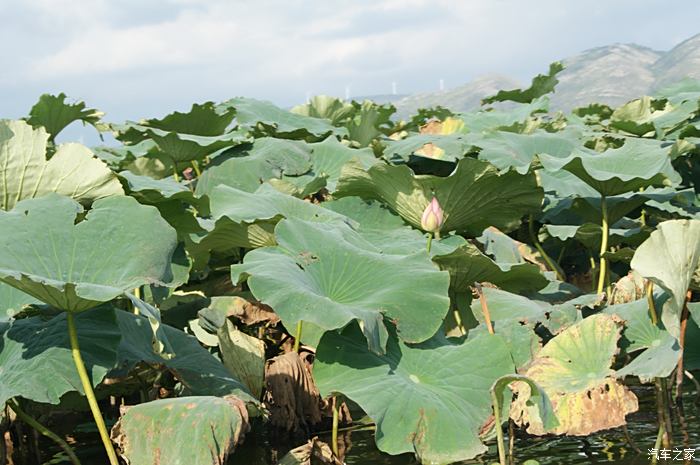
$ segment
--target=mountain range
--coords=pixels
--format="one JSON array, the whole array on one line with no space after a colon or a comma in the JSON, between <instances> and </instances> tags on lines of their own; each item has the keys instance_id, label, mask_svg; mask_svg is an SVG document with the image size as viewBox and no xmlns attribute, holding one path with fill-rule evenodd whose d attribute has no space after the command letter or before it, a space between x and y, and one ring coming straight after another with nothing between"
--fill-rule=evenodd
<instances>
[{"instance_id":1,"label":"mountain range","mask_svg":"<svg viewBox=\"0 0 700 465\"><path fill-rule=\"evenodd\" d=\"M653 94L657 90L686 78L700 78L700 33L679 44L669 51L658 51L635 44L617 44L589 49L577 55L562 60L566 67L558 76L560 82L551 98L551 109L564 111L596 102L611 105L618 105L640 96ZM404 117L414 113L417 109L440 105L455 111L466 111L475 109L483 98L500 90L522 87L523 84L509 77L489 75L476 79L462 86L442 91L399 96L382 95L380 101L391 101L397 108L397 116Z\"/></svg>"}]
</instances>

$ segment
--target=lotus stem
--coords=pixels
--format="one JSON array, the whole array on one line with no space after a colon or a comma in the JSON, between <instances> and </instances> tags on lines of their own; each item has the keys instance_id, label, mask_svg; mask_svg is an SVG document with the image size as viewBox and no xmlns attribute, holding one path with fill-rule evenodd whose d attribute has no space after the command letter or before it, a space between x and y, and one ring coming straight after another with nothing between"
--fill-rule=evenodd
<instances>
[{"instance_id":1,"label":"lotus stem","mask_svg":"<svg viewBox=\"0 0 700 465\"><path fill-rule=\"evenodd\" d=\"M331 443L333 454L337 457L339 456L338 441L338 435L339 415L337 401L337 396L333 396L332 403L332 436Z\"/></svg>"},{"instance_id":2,"label":"lotus stem","mask_svg":"<svg viewBox=\"0 0 700 465\"><path fill-rule=\"evenodd\" d=\"M481 284L475 282L475 287L479 296L482 311L488 331L491 335L495 334L492 323L486 299Z\"/></svg>"},{"instance_id":3,"label":"lotus stem","mask_svg":"<svg viewBox=\"0 0 700 465\"><path fill-rule=\"evenodd\" d=\"M535 235L533 216L529 215L528 227L530 238L536 248L542 257L545 261L547 265L555 274L558 280L562 281L566 280L559 268L553 261L550 256L546 253L538 239L536 233Z\"/></svg>"},{"instance_id":4,"label":"lotus stem","mask_svg":"<svg viewBox=\"0 0 700 465\"><path fill-rule=\"evenodd\" d=\"M602 232L600 254L599 253L600 269L598 279L597 294L601 294L607 277L607 259L603 256L607 252L609 231L607 206L606 197L603 195L601 199L602 227Z\"/></svg>"},{"instance_id":5,"label":"lotus stem","mask_svg":"<svg viewBox=\"0 0 700 465\"><path fill-rule=\"evenodd\" d=\"M659 426L659 430L657 436L654 447L654 449L658 451L660 448L662 441L662 440L665 436L664 423L660 422ZM656 465L658 460L658 455L654 454L653 454L651 459L651 463L652 465Z\"/></svg>"},{"instance_id":6,"label":"lotus stem","mask_svg":"<svg viewBox=\"0 0 700 465\"><path fill-rule=\"evenodd\" d=\"M176 182L180 182L180 177L177 171L177 165L174 161L173 164L173 175L174 179Z\"/></svg>"},{"instance_id":7,"label":"lotus stem","mask_svg":"<svg viewBox=\"0 0 700 465\"><path fill-rule=\"evenodd\" d=\"M196 160L192 160L191 164L196 174L197 178L201 177L201 170L200 170L198 162Z\"/></svg>"},{"instance_id":8,"label":"lotus stem","mask_svg":"<svg viewBox=\"0 0 700 465\"><path fill-rule=\"evenodd\" d=\"M453 316L457 325L457 327L462 335L466 335L466 330L463 324L463 322L458 308L456 306L453 310Z\"/></svg>"},{"instance_id":9,"label":"lotus stem","mask_svg":"<svg viewBox=\"0 0 700 465\"><path fill-rule=\"evenodd\" d=\"M302 333L302 328L303 320L299 320L297 323L296 328L295 339L293 349L293 351L298 353L300 348L301 339Z\"/></svg>"},{"instance_id":10,"label":"lotus stem","mask_svg":"<svg viewBox=\"0 0 700 465\"><path fill-rule=\"evenodd\" d=\"M9 407L14 411L17 417L34 429L54 442L65 451L73 465L81 465L80 461L68 443L62 438L53 432L23 411L17 401L11 398L8 402ZM4 444L4 438L1 439Z\"/></svg>"},{"instance_id":11,"label":"lotus stem","mask_svg":"<svg viewBox=\"0 0 700 465\"><path fill-rule=\"evenodd\" d=\"M67 311L67 321L72 355L78 374L80 378L92 413L105 449L109 459L110 465L119 465L118 459L96 399L89 376L82 357L80 351L74 314Z\"/></svg>"},{"instance_id":12,"label":"lotus stem","mask_svg":"<svg viewBox=\"0 0 700 465\"><path fill-rule=\"evenodd\" d=\"M501 421L500 409L497 394L496 396L495 390L491 389L491 398L493 406L495 421L495 425L497 437L497 442L499 457L499 461L500 465L506 465L506 455L504 442L504 438Z\"/></svg>"},{"instance_id":13,"label":"lotus stem","mask_svg":"<svg viewBox=\"0 0 700 465\"><path fill-rule=\"evenodd\" d=\"M433 238L433 234L432 233L428 233L427 240L427 250L428 254L429 254L431 250L431 246Z\"/></svg>"},{"instance_id":14,"label":"lotus stem","mask_svg":"<svg viewBox=\"0 0 700 465\"><path fill-rule=\"evenodd\" d=\"M651 320L654 325L658 325L658 318L657 314L653 295L653 291L654 285L652 281L647 281L646 286L646 294L648 303Z\"/></svg>"},{"instance_id":15,"label":"lotus stem","mask_svg":"<svg viewBox=\"0 0 700 465\"><path fill-rule=\"evenodd\" d=\"M688 290L686 300L681 314L680 333L679 341L680 349L680 354L676 374L676 390L675 401L677 406L682 409L682 388L684 373L683 361L684 355L685 338L689 313L687 302L692 298L692 291Z\"/></svg>"},{"instance_id":16,"label":"lotus stem","mask_svg":"<svg viewBox=\"0 0 700 465\"><path fill-rule=\"evenodd\" d=\"M139 299L141 299L141 286L134 288L134 296ZM132 303L133 311L134 315L140 315L140 311L136 305Z\"/></svg>"}]
</instances>

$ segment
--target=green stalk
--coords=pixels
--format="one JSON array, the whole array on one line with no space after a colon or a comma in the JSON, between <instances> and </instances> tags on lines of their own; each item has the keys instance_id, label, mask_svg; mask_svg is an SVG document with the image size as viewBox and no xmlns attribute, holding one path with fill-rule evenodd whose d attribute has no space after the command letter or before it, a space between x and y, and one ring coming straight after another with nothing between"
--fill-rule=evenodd
<instances>
[{"instance_id":1,"label":"green stalk","mask_svg":"<svg viewBox=\"0 0 700 465\"><path fill-rule=\"evenodd\" d=\"M431 246L433 237L433 234L432 233L428 233L427 244L427 250L428 254L429 254L431 250Z\"/></svg>"},{"instance_id":2,"label":"green stalk","mask_svg":"<svg viewBox=\"0 0 700 465\"><path fill-rule=\"evenodd\" d=\"M294 352L299 352L302 333L302 327L303 321L299 320L296 326L295 340L293 348Z\"/></svg>"},{"instance_id":3,"label":"green stalk","mask_svg":"<svg viewBox=\"0 0 700 465\"><path fill-rule=\"evenodd\" d=\"M607 251L609 231L608 218L607 205L605 196L601 196L602 229L602 234L599 261L600 259L600 269L598 279L597 293L601 295L606 280L607 272L607 260L604 256L605 252Z\"/></svg>"},{"instance_id":4,"label":"green stalk","mask_svg":"<svg viewBox=\"0 0 700 465\"><path fill-rule=\"evenodd\" d=\"M80 378L92 413L111 465L119 465L117 456L110 439L108 431L101 413L93 390L92 385L82 357L80 351L74 314L67 311L67 321L72 354L75 365Z\"/></svg>"},{"instance_id":5,"label":"green stalk","mask_svg":"<svg viewBox=\"0 0 700 465\"><path fill-rule=\"evenodd\" d=\"M544 250L535 233L534 229L533 216L530 214L529 219L528 227L530 238L536 248L542 257L545 261L547 265L555 274L558 280L562 281L566 280L560 271L558 266L556 266L554 262L548 254Z\"/></svg>"},{"instance_id":6,"label":"green stalk","mask_svg":"<svg viewBox=\"0 0 700 465\"><path fill-rule=\"evenodd\" d=\"M659 430L657 436L654 447L654 449L658 451L660 448L662 440L665 434L664 427L664 423L660 422ZM652 465L656 465L657 463L657 455L653 455L652 458L651 463Z\"/></svg>"},{"instance_id":7,"label":"green stalk","mask_svg":"<svg viewBox=\"0 0 700 465\"><path fill-rule=\"evenodd\" d=\"M65 440L53 432L23 411L19 405L19 403L13 399L9 399L7 403L17 416L17 417L40 433L53 441L65 451L73 465L81 465L80 461L72 449ZM0 439L4 442L4 439Z\"/></svg>"},{"instance_id":8,"label":"green stalk","mask_svg":"<svg viewBox=\"0 0 700 465\"><path fill-rule=\"evenodd\" d=\"M191 164L196 174L197 178L201 177L201 170L200 170L198 162L195 160L193 160Z\"/></svg>"},{"instance_id":9,"label":"green stalk","mask_svg":"<svg viewBox=\"0 0 700 465\"><path fill-rule=\"evenodd\" d=\"M654 300L653 295L653 286L654 286L652 281L647 281L646 288L646 294L649 308L650 316L652 322L655 326L658 325L658 318L657 314Z\"/></svg>"},{"instance_id":10,"label":"green stalk","mask_svg":"<svg viewBox=\"0 0 700 465\"><path fill-rule=\"evenodd\" d=\"M339 454L338 443L338 435L339 415L337 403L337 397L333 395L332 406L332 435L331 444L333 453L337 458Z\"/></svg>"},{"instance_id":11,"label":"green stalk","mask_svg":"<svg viewBox=\"0 0 700 465\"><path fill-rule=\"evenodd\" d=\"M495 421L495 425L497 436L497 442L499 457L499 461L500 465L506 465L506 455L505 451L504 438L501 421L500 414L500 409L498 399L496 394L492 388L491 393L491 398L493 406Z\"/></svg>"},{"instance_id":12,"label":"green stalk","mask_svg":"<svg viewBox=\"0 0 700 465\"><path fill-rule=\"evenodd\" d=\"M178 173L177 170L177 166L174 162L173 171L174 180L177 182L180 182L180 178Z\"/></svg>"},{"instance_id":13,"label":"green stalk","mask_svg":"<svg viewBox=\"0 0 700 465\"><path fill-rule=\"evenodd\" d=\"M139 299L141 299L141 286L134 288L134 296ZM140 315L140 311L137 306L132 304L133 308L133 313L136 315Z\"/></svg>"}]
</instances>

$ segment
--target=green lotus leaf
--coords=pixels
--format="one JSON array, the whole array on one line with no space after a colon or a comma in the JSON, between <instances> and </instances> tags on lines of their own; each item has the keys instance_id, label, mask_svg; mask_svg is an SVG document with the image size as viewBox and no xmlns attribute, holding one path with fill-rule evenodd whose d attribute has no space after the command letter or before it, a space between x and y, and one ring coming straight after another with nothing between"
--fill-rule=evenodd
<instances>
[{"instance_id":1,"label":"green lotus leaf","mask_svg":"<svg viewBox=\"0 0 700 465\"><path fill-rule=\"evenodd\" d=\"M542 416L536 409L524 404L520 397L511 405L511 417L519 424L529 424L527 431L532 434L541 435L547 433L575 435L587 435L600 430L624 425L626 415L638 409L637 398L626 387L613 378L614 372L610 367L617 350L617 342L620 336L621 324L614 316L597 313L566 329L547 343L539 352L524 374L538 384L547 394L553 405L559 426L551 431L542 424ZM520 395L524 386L513 385L513 390Z\"/></svg>"},{"instance_id":2,"label":"green lotus leaf","mask_svg":"<svg viewBox=\"0 0 700 465\"><path fill-rule=\"evenodd\" d=\"M43 128L35 129L23 121L14 121L0 120L0 209L9 210L22 200L41 196L54 192L71 197L83 203L89 203L97 199L109 196L124 194L121 185L116 177L102 161L95 158L90 150L79 144L72 143L59 146L55 154L47 161L46 156L47 143L49 136Z\"/></svg>"},{"instance_id":3,"label":"green lotus leaf","mask_svg":"<svg viewBox=\"0 0 700 465\"><path fill-rule=\"evenodd\" d=\"M64 393L73 392L83 393L83 387L73 362L65 312L47 320L40 317L25 318L4 323L0 322L0 402L3 406L8 399L17 396L43 403L58 404ZM117 364L117 349L121 337L113 311L99 309L80 314L75 317L80 348L89 375L94 386L99 384L108 371Z\"/></svg>"},{"instance_id":4,"label":"green lotus leaf","mask_svg":"<svg viewBox=\"0 0 700 465\"><path fill-rule=\"evenodd\" d=\"M203 136L217 136L225 133L227 129L231 124L235 116L235 111L232 109L226 109L222 111L213 102L206 102L202 104L193 104L189 112L185 113L178 112L174 112L161 119L149 119L144 122L144 125L165 131L183 134L189 134Z\"/></svg>"},{"instance_id":5,"label":"green lotus leaf","mask_svg":"<svg viewBox=\"0 0 700 465\"><path fill-rule=\"evenodd\" d=\"M557 225L547 224L542 226L548 235L561 241L566 241L572 239L576 239L588 248L592 250L599 249L602 238L602 229L599 224L587 223L579 225ZM613 224L609 228L608 246L616 246L624 243L629 244L637 244L643 241L648 236L648 230L644 229L641 223L636 221L625 218Z\"/></svg>"},{"instance_id":6,"label":"green lotus leaf","mask_svg":"<svg viewBox=\"0 0 700 465\"><path fill-rule=\"evenodd\" d=\"M74 103L65 103L66 96L63 92L57 95L45 94L41 95L38 102L31 108L27 122L35 128L44 127L50 136L48 140L53 141L58 133L75 121L80 121L84 124L90 124L96 128L99 121L104 114L96 109L86 108L86 104L81 101Z\"/></svg>"},{"instance_id":7,"label":"green lotus leaf","mask_svg":"<svg viewBox=\"0 0 700 465\"><path fill-rule=\"evenodd\" d=\"M513 168L519 173L524 174L528 172L535 156L541 154L547 154L554 157L567 157L575 150L583 150L582 144L574 138L540 131L528 134L521 134L503 131L497 131L486 135L475 143L481 148L478 158L489 162L501 170Z\"/></svg>"},{"instance_id":8,"label":"green lotus leaf","mask_svg":"<svg viewBox=\"0 0 700 465\"><path fill-rule=\"evenodd\" d=\"M210 195L214 188L219 185L225 185L253 193L262 183L271 179L283 179L288 176L295 177L311 171L311 146L301 141L284 140L265 137L256 140L252 143L237 147L216 158L215 162L207 168L198 181L196 192L197 196Z\"/></svg>"},{"instance_id":9,"label":"green lotus leaf","mask_svg":"<svg viewBox=\"0 0 700 465\"><path fill-rule=\"evenodd\" d=\"M53 194L40 198L21 201L11 212L0 212L0 280L58 309L75 312L86 310L144 284L165 283L171 279L170 261L176 242L176 232L162 219L155 208L141 205L132 197L114 196L98 200L82 221L82 206L71 199Z\"/></svg>"},{"instance_id":10,"label":"green lotus leaf","mask_svg":"<svg viewBox=\"0 0 700 465\"><path fill-rule=\"evenodd\" d=\"M153 205L162 203L171 200L175 200L198 206L199 202L194 196L191 190L184 184L176 181L172 178L156 179L149 176L139 175L126 170L119 173L118 176L123 181L131 196L137 198L140 202Z\"/></svg>"},{"instance_id":11,"label":"green lotus leaf","mask_svg":"<svg viewBox=\"0 0 700 465\"><path fill-rule=\"evenodd\" d=\"M660 187L665 184L678 182L680 178L671 165L671 159L668 154L668 148L664 148L656 141L630 139L620 148L609 149L601 153L593 155L588 153L577 151L565 158L554 157L546 154L540 154L539 159L546 170L555 171L563 169L572 173L584 181L602 195L607 196L616 195L650 186Z\"/></svg>"},{"instance_id":12,"label":"green lotus leaf","mask_svg":"<svg viewBox=\"0 0 700 465\"><path fill-rule=\"evenodd\" d=\"M392 115L396 112L396 108L390 103L384 104L379 104L365 99L363 102L352 101L355 112L352 118L345 126L350 140L361 147L367 147L377 138L392 132L396 124L392 120Z\"/></svg>"},{"instance_id":13,"label":"green lotus leaf","mask_svg":"<svg viewBox=\"0 0 700 465\"><path fill-rule=\"evenodd\" d=\"M459 160L454 172L448 178L428 175L415 175L407 165L393 166L379 163L367 170L352 162L345 165L336 193L336 197L355 196L382 201L414 227L420 228L422 214L434 195L438 200L445 213L445 221L441 231L456 231L461 234L479 236L487 226L494 226L503 231L509 231L519 226L522 215L539 210L542 200L542 190L537 187L534 175L520 175L514 172L501 173L489 163L469 158Z\"/></svg>"},{"instance_id":14,"label":"green lotus leaf","mask_svg":"<svg viewBox=\"0 0 700 465\"><path fill-rule=\"evenodd\" d=\"M440 326L449 306L448 291L449 275L438 270L425 251L404 253L382 250L347 225L303 221L298 219L288 219L280 222L274 230L278 246L257 249L246 254L243 264L232 266L232 279L234 283L246 278L252 293L259 300L273 308L288 329L300 320L309 321L327 330L342 328L353 320L360 320L369 345L374 352L383 352L388 334L384 322L385 315L396 324L401 338L408 342L422 342L434 335Z\"/></svg>"},{"instance_id":15,"label":"green lotus leaf","mask_svg":"<svg viewBox=\"0 0 700 465\"><path fill-rule=\"evenodd\" d=\"M472 132L480 133L501 130L526 129L526 125L531 121L534 114L545 113L549 110L549 100L546 96L542 96L526 104L516 104L506 109L496 109L490 108L473 112L465 113L461 113L460 117L464 122L465 128Z\"/></svg>"},{"instance_id":16,"label":"green lotus leaf","mask_svg":"<svg viewBox=\"0 0 700 465\"><path fill-rule=\"evenodd\" d=\"M195 464L202 465L216 465L224 463L248 428L247 415L241 401L233 396L223 398L207 396L162 399L133 406L127 408L111 432L112 438L119 446L121 454L130 465L170 464L175 465Z\"/></svg>"},{"instance_id":17,"label":"green lotus leaf","mask_svg":"<svg viewBox=\"0 0 700 465\"><path fill-rule=\"evenodd\" d=\"M498 335L482 334L459 344L441 344L431 341L419 346L408 346L392 335L389 339L386 355L380 355L369 351L359 329L353 324L342 332L326 332L318 347L313 375L322 394L341 393L359 405L376 423L375 440L379 449L390 454L415 453L423 464L445 464L472 458L488 450L479 439L479 430L492 413L489 391L493 383L502 376L514 373L514 368L507 346Z\"/></svg>"},{"instance_id":18,"label":"green lotus leaf","mask_svg":"<svg viewBox=\"0 0 700 465\"><path fill-rule=\"evenodd\" d=\"M536 99L554 91L555 86L559 82L556 76L566 67L560 62L554 62L550 64L548 74L544 75L541 74L534 77L530 87L526 89L502 90L493 96L482 99L482 105L498 102L510 101L522 103L529 103Z\"/></svg>"},{"instance_id":19,"label":"green lotus leaf","mask_svg":"<svg viewBox=\"0 0 700 465\"><path fill-rule=\"evenodd\" d=\"M372 150L368 148L360 149L351 148L338 141L335 137L328 137L324 141L316 143L310 145L312 152L311 157L313 165L313 171L321 175L326 175L326 179L325 186L329 192L333 193L336 189L338 181L341 176L342 167L348 162L355 159L366 168L379 163Z\"/></svg>"},{"instance_id":20,"label":"green lotus leaf","mask_svg":"<svg viewBox=\"0 0 700 465\"><path fill-rule=\"evenodd\" d=\"M345 216L357 222L357 228L361 231L369 230L384 231L396 230L406 227L404 221L387 207L379 202L375 201L366 201L358 197L346 197L324 202L321 205L325 208Z\"/></svg>"},{"instance_id":21,"label":"green lotus leaf","mask_svg":"<svg viewBox=\"0 0 700 465\"><path fill-rule=\"evenodd\" d=\"M456 161L460 159L470 150L473 145L470 138L465 134L450 134L446 135L430 134L415 134L401 140L393 141L386 141L386 147L383 153L383 157L392 162L400 161L404 162L409 160L410 156L415 155L439 160L450 161ZM431 152L426 153L421 150L428 144L434 146Z\"/></svg>"},{"instance_id":22,"label":"green lotus leaf","mask_svg":"<svg viewBox=\"0 0 700 465\"><path fill-rule=\"evenodd\" d=\"M196 338L163 323L160 328L166 338L176 349L174 356L166 357L152 349L152 332L147 318L122 311L116 311L118 326L122 335L118 351L119 368L123 374L141 362L166 367L182 385L182 391L187 395L212 395L221 396L233 394L242 399L253 404L257 402L249 393L247 387L225 368L221 361L200 345ZM95 309L91 313L103 310Z\"/></svg>"},{"instance_id":23,"label":"green lotus leaf","mask_svg":"<svg viewBox=\"0 0 700 465\"><path fill-rule=\"evenodd\" d=\"M696 288L700 282L700 220L671 220L660 223L657 228L644 243L639 246L636 251L631 263L631 268L666 291L671 296L664 304L661 313L661 319L669 333L677 339L680 335L680 319L688 289L692 287Z\"/></svg>"},{"instance_id":24,"label":"green lotus leaf","mask_svg":"<svg viewBox=\"0 0 700 465\"><path fill-rule=\"evenodd\" d=\"M329 222L346 222L348 218L321 207L280 192L268 184L262 184L254 194L227 186L216 186L210 195L211 214L215 221L199 223L207 230L206 234L193 239L202 250L217 251L229 250L234 247L242 247L251 248L275 245L274 227L281 218L297 218L310 221Z\"/></svg>"},{"instance_id":25,"label":"green lotus leaf","mask_svg":"<svg viewBox=\"0 0 700 465\"><path fill-rule=\"evenodd\" d=\"M652 323L650 318L648 301L644 298L627 303L607 306L603 311L608 314L615 315L625 321L624 337L625 343L624 348L629 353L642 350L631 362L617 372L618 377L623 378L628 375L637 375L643 380L650 380L657 377L665 377L669 376L678 363L680 355L680 347L677 340L665 330ZM655 293L656 308L661 308L662 303L668 298L667 293Z\"/></svg>"},{"instance_id":26,"label":"green lotus leaf","mask_svg":"<svg viewBox=\"0 0 700 465\"><path fill-rule=\"evenodd\" d=\"M306 104L294 106L290 111L292 113L310 117L326 119L331 121L335 125L341 124L353 115L355 112L353 105L335 97L324 95L313 96Z\"/></svg>"},{"instance_id":27,"label":"green lotus leaf","mask_svg":"<svg viewBox=\"0 0 700 465\"><path fill-rule=\"evenodd\" d=\"M510 291L517 292L538 290L545 287L548 282L547 278L543 275L537 265L526 263L497 263L479 251L477 247L469 243L464 243L454 250L446 254L435 255L432 260L439 265L441 269L448 271L451 276L451 289L460 292L468 292L470 287L476 282L488 282Z\"/></svg>"},{"instance_id":28,"label":"green lotus leaf","mask_svg":"<svg viewBox=\"0 0 700 465\"><path fill-rule=\"evenodd\" d=\"M698 101L687 100L673 104L664 99L655 99L645 96L639 99L633 100L617 108L610 117L610 127L641 137L646 137L658 135L662 137L677 128L696 114L698 109Z\"/></svg>"},{"instance_id":29,"label":"green lotus leaf","mask_svg":"<svg viewBox=\"0 0 700 465\"><path fill-rule=\"evenodd\" d=\"M257 100L249 98L238 97L229 100L218 105L219 111L225 111L231 108L236 109L236 121L240 127L278 138L293 139L303 139L309 141L319 141L332 134L342 135L345 131L331 125L330 121L292 113L277 107L270 102Z\"/></svg>"}]
</instances>

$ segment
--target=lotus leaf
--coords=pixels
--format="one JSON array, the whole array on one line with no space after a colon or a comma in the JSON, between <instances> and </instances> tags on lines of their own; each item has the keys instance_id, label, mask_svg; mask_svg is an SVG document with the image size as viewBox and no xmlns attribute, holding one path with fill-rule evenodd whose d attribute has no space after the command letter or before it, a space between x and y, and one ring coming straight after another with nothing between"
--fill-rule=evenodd
<instances>
[{"instance_id":1,"label":"lotus leaf","mask_svg":"<svg viewBox=\"0 0 700 465\"><path fill-rule=\"evenodd\" d=\"M670 294L670 298L664 303L661 315L661 319L669 333L677 339L680 335L680 320L688 289L692 287L697 287L700 280L700 220L673 220L660 223L657 228L649 237L636 251L631 263L631 268L644 277L650 280Z\"/></svg>"},{"instance_id":2,"label":"lotus leaf","mask_svg":"<svg viewBox=\"0 0 700 465\"><path fill-rule=\"evenodd\" d=\"M162 219L155 208L141 205L132 197L114 196L96 201L83 220L76 223L82 216L82 206L71 199L53 194L40 198L21 201L11 212L0 212L0 279L5 282L58 309L75 312L86 310L144 284L168 282L171 278L170 261L176 242L176 232ZM152 237L159 237L158 241L153 242Z\"/></svg>"},{"instance_id":3,"label":"lotus leaf","mask_svg":"<svg viewBox=\"0 0 700 465\"><path fill-rule=\"evenodd\" d=\"M224 398L208 397L187 397L159 400L125 408L124 412L112 431L112 438L120 447L122 456L132 465L150 465L157 464L182 465L218 465L226 462L227 457L232 453L237 443L248 430L247 415L243 403L233 395Z\"/></svg>"},{"instance_id":4,"label":"lotus leaf","mask_svg":"<svg viewBox=\"0 0 700 465\"><path fill-rule=\"evenodd\" d=\"M38 102L31 108L27 122L36 128L42 125L50 135L49 140L53 141L58 133L75 121L80 121L84 124L89 124L97 128L97 124L103 115L103 113L95 109L87 108L85 102L65 103L66 96L63 92L57 95L45 94L41 95Z\"/></svg>"},{"instance_id":5,"label":"lotus leaf","mask_svg":"<svg viewBox=\"0 0 700 465\"><path fill-rule=\"evenodd\" d=\"M1 120L0 125L0 210L9 210L22 200L41 196L54 192L71 197L83 203L89 203L97 199L113 195L123 194L122 187L116 177L101 160L95 158L90 150L80 144L72 143L61 145L50 160L46 160L46 149L49 136L43 128L35 129L23 121L13 121Z\"/></svg>"},{"instance_id":6,"label":"lotus leaf","mask_svg":"<svg viewBox=\"0 0 700 465\"><path fill-rule=\"evenodd\" d=\"M355 196L382 201L414 227L420 228L422 214L434 195L438 200L445 213L445 221L442 231L454 231L477 237L487 226L494 226L503 231L509 231L519 226L522 215L538 211L542 200L542 191L537 187L534 175L520 175L514 172L499 174L497 169L488 163L470 158L466 158L459 161L454 172L448 178L426 175L415 175L408 166L375 165L367 170L357 164L349 163L345 166L336 193L336 197Z\"/></svg>"},{"instance_id":7,"label":"lotus leaf","mask_svg":"<svg viewBox=\"0 0 700 465\"><path fill-rule=\"evenodd\" d=\"M614 378L614 372L610 367L616 352L621 329L620 321L610 315L598 314L587 318L561 332L542 348L524 374L542 387L552 401L559 426L549 432L542 422L542 416L534 409L523 404L520 395L524 390L529 393L529 387L515 383L513 389L520 396L511 406L511 417L519 424L529 424L527 431L532 434L540 435L548 433L576 435L587 435L593 432L624 425L626 415L639 409L636 396Z\"/></svg>"},{"instance_id":8,"label":"lotus leaf","mask_svg":"<svg viewBox=\"0 0 700 465\"><path fill-rule=\"evenodd\" d=\"M408 342L422 342L433 336L440 326L449 306L448 292L449 275L437 269L425 251L409 253L388 252L377 247L348 226L336 224L310 222L297 219L288 219L280 222L274 230L278 246L253 250L246 255L243 265L232 265L232 279L234 283L246 278L254 296L275 310L288 328L300 320L309 321L327 330L341 328L356 319L362 322L364 333L372 350L380 353L384 351L388 335L384 320L385 315L396 324L401 338Z\"/></svg>"},{"instance_id":9,"label":"lotus leaf","mask_svg":"<svg viewBox=\"0 0 700 465\"><path fill-rule=\"evenodd\" d=\"M431 341L419 346L408 346L391 335L385 356L369 352L359 329L353 325L340 333L332 331L325 334L317 350L317 357L314 367L314 376L322 394L341 393L361 406L377 425L375 436L378 449L390 454L415 453L422 462L428 464L443 464L472 458L488 450L479 439L479 430L491 414L490 388L494 382L502 376L513 373L514 367L507 347L501 337L483 333L459 344L441 344Z\"/></svg>"}]
</instances>

